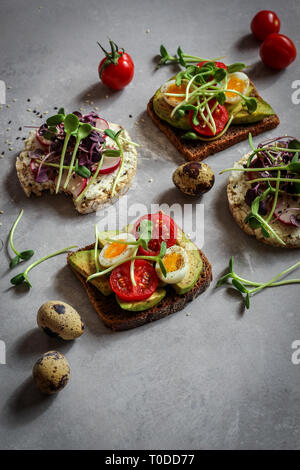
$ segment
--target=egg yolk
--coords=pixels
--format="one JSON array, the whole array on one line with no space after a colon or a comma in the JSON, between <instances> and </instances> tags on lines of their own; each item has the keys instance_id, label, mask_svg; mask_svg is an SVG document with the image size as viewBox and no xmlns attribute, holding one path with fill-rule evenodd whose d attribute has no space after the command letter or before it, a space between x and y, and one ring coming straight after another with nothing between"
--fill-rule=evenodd
<instances>
[{"instance_id":1,"label":"egg yolk","mask_svg":"<svg viewBox=\"0 0 300 470\"><path fill-rule=\"evenodd\" d=\"M174 252L164 256L163 261L167 272L172 272L176 271L182 267L183 265L183 259L180 253L176 252Z\"/></svg>"},{"instance_id":2,"label":"egg yolk","mask_svg":"<svg viewBox=\"0 0 300 470\"><path fill-rule=\"evenodd\" d=\"M245 83L244 81L237 77L232 77L228 80L227 87L228 89L232 89L237 91L241 93L243 92L245 87ZM229 92L225 92L226 97L231 98L233 98L237 96L235 93Z\"/></svg>"},{"instance_id":3,"label":"egg yolk","mask_svg":"<svg viewBox=\"0 0 300 470\"><path fill-rule=\"evenodd\" d=\"M169 85L166 91L168 93L173 93L178 94L187 92L186 91L186 84L182 82L180 86L178 86L174 83L173 83ZM180 97L172 96L172 101L177 102L179 103L185 99L184 97Z\"/></svg>"},{"instance_id":4,"label":"egg yolk","mask_svg":"<svg viewBox=\"0 0 300 470\"><path fill-rule=\"evenodd\" d=\"M118 256L124 252L128 245L124 244L116 243L117 242L112 242L107 248L105 251L105 257L111 259L117 256ZM121 240L120 238L120 241L124 241L126 240Z\"/></svg>"}]
</instances>

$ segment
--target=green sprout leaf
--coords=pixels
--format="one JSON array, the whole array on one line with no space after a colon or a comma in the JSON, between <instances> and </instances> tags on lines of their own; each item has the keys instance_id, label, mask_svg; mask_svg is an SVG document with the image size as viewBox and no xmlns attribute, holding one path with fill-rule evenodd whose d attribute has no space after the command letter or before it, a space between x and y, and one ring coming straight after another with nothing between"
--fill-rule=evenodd
<instances>
[{"instance_id":1,"label":"green sprout leaf","mask_svg":"<svg viewBox=\"0 0 300 470\"><path fill-rule=\"evenodd\" d=\"M50 127L56 126L60 124L64 121L65 117L64 114L57 114L50 117L46 120L47 125Z\"/></svg>"},{"instance_id":2,"label":"green sprout leaf","mask_svg":"<svg viewBox=\"0 0 300 470\"><path fill-rule=\"evenodd\" d=\"M20 257L21 259L26 261L30 259L34 254L34 251L32 250L25 250L20 253Z\"/></svg>"},{"instance_id":3,"label":"green sprout leaf","mask_svg":"<svg viewBox=\"0 0 300 470\"><path fill-rule=\"evenodd\" d=\"M248 293L248 291L244 285L238 280L235 277L233 280L232 278L232 283L234 287L242 293Z\"/></svg>"},{"instance_id":4,"label":"green sprout leaf","mask_svg":"<svg viewBox=\"0 0 300 470\"><path fill-rule=\"evenodd\" d=\"M246 106L250 114L256 111L258 104L256 98L252 97L248 98L245 101Z\"/></svg>"},{"instance_id":5,"label":"green sprout leaf","mask_svg":"<svg viewBox=\"0 0 300 470\"><path fill-rule=\"evenodd\" d=\"M238 63L234 63L228 66L227 67L227 72L229 73L233 73L238 72L244 69L247 66L243 63L237 62Z\"/></svg>"},{"instance_id":6,"label":"green sprout leaf","mask_svg":"<svg viewBox=\"0 0 300 470\"><path fill-rule=\"evenodd\" d=\"M215 73L214 78L217 82L221 82L226 77L227 73L225 69L221 68L217 68L216 72Z\"/></svg>"},{"instance_id":7,"label":"green sprout leaf","mask_svg":"<svg viewBox=\"0 0 300 470\"><path fill-rule=\"evenodd\" d=\"M9 266L11 269L18 265L20 261L20 258L17 254L15 257L11 259Z\"/></svg>"}]
</instances>

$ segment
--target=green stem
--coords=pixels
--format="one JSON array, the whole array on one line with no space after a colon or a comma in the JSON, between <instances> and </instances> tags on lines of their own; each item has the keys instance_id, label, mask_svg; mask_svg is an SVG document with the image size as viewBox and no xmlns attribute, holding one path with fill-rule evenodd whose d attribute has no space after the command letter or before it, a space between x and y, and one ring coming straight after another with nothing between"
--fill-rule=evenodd
<instances>
[{"instance_id":1,"label":"green stem","mask_svg":"<svg viewBox=\"0 0 300 470\"><path fill-rule=\"evenodd\" d=\"M82 199L85 195L92 184L93 184L97 177L99 173L103 163L104 158L102 154L102 157L98 164L96 171L90 179L90 180L86 187L82 192L76 199L75 202L78 202L82 200Z\"/></svg>"},{"instance_id":2,"label":"green stem","mask_svg":"<svg viewBox=\"0 0 300 470\"><path fill-rule=\"evenodd\" d=\"M245 182L248 183L252 183L264 181L277 181L278 179L274 177L268 177L264 178L259 178L247 181ZM279 181L282 182L299 183L300 183L300 179L282 178L280 178Z\"/></svg>"},{"instance_id":3,"label":"green stem","mask_svg":"<svg viewBox=\"0 0 300 470\"><path fill-rule=\"evenodd\" d=\"M266 222L270 222L274 213L277 203L278 199L280 182L280 176L281 172L279 171L278 170L278 175L276 185L275 193L273 202L272 207L272 208L266 219Z\"/></svg>"},{"instance_id":4,"label":"green stem","mask_svg":"<svg viewBox=\"0 0 300 470\"><path fill-rule=\"evenodd\" d=\"M261 223L266 229L268 232L269 230L281 245L285 246L286 244L277 234L264 218L262 217L257 213L256 212L255 216Z\"/></svg>"},{"instance_id":5,"label":"green stem","mask_svg":"<svg viewBox=\"0 0 300 470\"><path fill-rule=\"evenodd\" d=\"M12 250L17 256L20 256L20 252L17 251L14 245L13 240L14 233L17 226L23 214L23 210L22 208L11 229L9 237L9 243Z\"/></svg>"},{"instance_id":6,"label":"green stem","mask_svg":"<svg viewBox=\"0 0 300 470\"><path fill-rule=\"evenodd\" d=\"M98 228L97 224L95 224L95 239L94 256L94 260L97 272L101 271L100 270L100 267L98 255L98 245L99 241L98 236L99 235Z\"/></svg>"},{"instance_id":7,"label":"green stem","mask_svg":"<svg viewBox=\"0 0 300 470\"><path fill-rule=\"evenodd\" d=\"M33 263L28 267L27 268L24 273L24 276L27 276L30 270L31 270L36 266L46 260L58 255L66 252L72 249L77 247L76 245L74 246L70 246L66 248L64 248L51 254L44 257L38 260Z\"/></svg>"},{"instance_id":8,"label":"green stem","mask_svg":"<svg viewBox=\"0 0 300 470\"><path fill-rule=\"evenodd\" d=\"M299 261L293 265L280 273L272 279L266 283L263 284L256 288L249 291L249 294L252 294L261 290L265 288L265 287L269 287L272 284L278 279L284 275L288 273L293 270L300 265L300 261Z\"/></svg>"},{"instance_id":9,"label":"green stem","mask_svg":"<svg viewBox=\"0 0 300 470\"><path fill-rule=\"evenodd\" d=\"M134 265L135 261L134 258L131 262L130 267L130 275L133 286L136 287L136 283L134 273ZM138 252L138 247L134 250L133 255L134 256L136 256L137 250Z\"/></svg>"},{"instance_id":10,"label":"green stem","mask_svg":"<svg viewBox=\"0 0 300 470\"><path fill-rule=\"evenodd\" d=\"M60 160L60 164L58 177L56 187L56 195L59 191L60 185L62 176L64 159L67 148L67 147L71 134L66 134L64 142L61 156Z\"/></svg>"},{"instance_id":11,"label":"green stem","mask_svg":"<svg viewBox=\"0 0 300 470\"><path fill-rule=\"evenodd\" d=\"M115 140L115 141L120 151L121 161L118 172L114 181L111 193L111 198L115 197L114 196L116 187L119 179L122 173L124 164L124 155L123 148L117 136Z\"/></svg>"},{"instance_id":12,"label":"green stem","mask_svg":"<svg viewBox=\"0 0 300 470\"><path fill-rule=\"evenodd\" d=\"M76 156L81 140L77 137L75 146L73 152L67 175L63 188L66 189L67 187L71 176L72 170Z\"/></svg>"}]
</instances>

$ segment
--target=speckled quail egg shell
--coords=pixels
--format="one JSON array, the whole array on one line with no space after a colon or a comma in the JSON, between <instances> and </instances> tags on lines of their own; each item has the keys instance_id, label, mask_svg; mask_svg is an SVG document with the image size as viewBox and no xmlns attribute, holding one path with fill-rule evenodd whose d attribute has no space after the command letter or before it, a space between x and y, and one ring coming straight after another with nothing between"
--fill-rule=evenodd
<instances>
[{"instance_id":1,"label":"speckled quail egg shell","mask_svg":"<svg viewBox=\"0 0 300 470\"><path fill-rule=\"evenodd\" d=\"M37 324L48 336L57 337L66 340L72 340L82 335L84 330L84 325L78 312L71 306L64 302L56 300L50 301L43 304L40 308L37 315Z\"/></svg>"},{"instance_id":2,"label":"speckled quail egg shell","mask_svg":"<svg viewBox=\"0 0 300 470\"><path fill-rule=\"evenodd\" d=\"M204 193L210 190L214 184L215 179L214 174L212 170L207 164L200 162L187 162L176 169L173 174L173 181L176 186L185 194L192 196L199 196Z\"/></svg>"},{"instance_id":3,"label":"speckled quail egg shell","mask_svg":"<svg viewBox=\"0 0 300 470\"><path fill-rule=\"evenodd\" d=\"M38 359L33 368L33 378L35 383L42 393L47 394L54 394L62 390L67 384L70 378L70 368L67 360L64 355L56 351L49 351L45 353Z\"/></svg>"}]
</instances>

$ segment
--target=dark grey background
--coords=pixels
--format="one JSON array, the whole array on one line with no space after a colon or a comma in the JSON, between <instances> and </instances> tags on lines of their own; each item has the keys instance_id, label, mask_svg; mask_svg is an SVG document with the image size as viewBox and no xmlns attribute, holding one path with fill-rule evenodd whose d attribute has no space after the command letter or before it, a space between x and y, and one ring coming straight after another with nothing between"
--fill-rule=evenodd
<instances>
[{"instance_id":1,"label":"dark grey background","mask_svg":"<svg viewBox=\"0 0 300 470\"><path fill-rule=\"evenodd\" d=\"M300 368L291 363L291 342L300 338L299 289L296 285L267 291L253 298L251 311L243 312L239 297L224 289L215 290L215 284L184 311L164 320L128 332L113 333L105 328L91 307L81 287L66 266L64 256L53 259L30 273L34 288L28 293L9 287L8 257L4 247L1 252L1 298L0 337L7 345L7 365L0 365L1 403L0 448L5 449L113 449L272 448L299 448ZM244 61L250 65L249 74L265 99L273 105L281 120L280 128L255 139L256 144L265 137L288 133L299 137L299 108L291 102L292 82L299 78L299 60L285 71L277 73L266 69L259 61L258 44L249 33L249 24L262 2L178 0L126 1L30 1L2 0L0 24L1 49L0 78L6 82L8 107L1 109L1 150L6 154L0 162L1 194L0 237L5 244L9 230L21 207L26 211L16 234L16 242L19 247L34 248L39 256L69 244L84 245L92 240L94 223L99 220L95 214L80 216L76 214L70 200L63 196L26 199L17 181L14 165L23 142L14 139L27 133L18 131L19 126L30 125L34 116L27 108L52 112L53 107L63 105L70 111L83 106L88 110L86 99L92 100L105 118L123 124L142 146L139 151L139 166L135 182L129 193L129 202L140 201L150 206L151 202L190 203L172 185L171 174L183 159L154 126L145 113L146 104L153 92L174 72L167 67L155 72L153 59L163 42L172 53L180 44L185 51L206 57L226 55L225 62ZM225 190L226 176L217 176L214 189L197 202L205 205L205 251L212 263L215 280L223 271L231 255L235 254L238 272L250 278L266 280L299 258L299 251L285 251L264 246L244 234L235 224L228 210ZM67 301L79 310L86 324L86 334L74 343L62 343L48 338L36 328L36 313L42 302L54 298ZM134 81L122 93L114 93L104 88L98 80L97 68L101 53L95 41L106 44L108 35L132 54L136 66ZM63 393L51 398L41 397L30 381L31 368L38 356L49 349L57 349L66 354L71 366L71 381ZM299 49L299 1L268 1L263 7L275 9L282 21L282 32L288 34ZM215 172L229 166L249 149L245 142L209 158L208 162ZM7 139L12 142L13 151L8 151Z\"/></svg>"}]
</instances>

